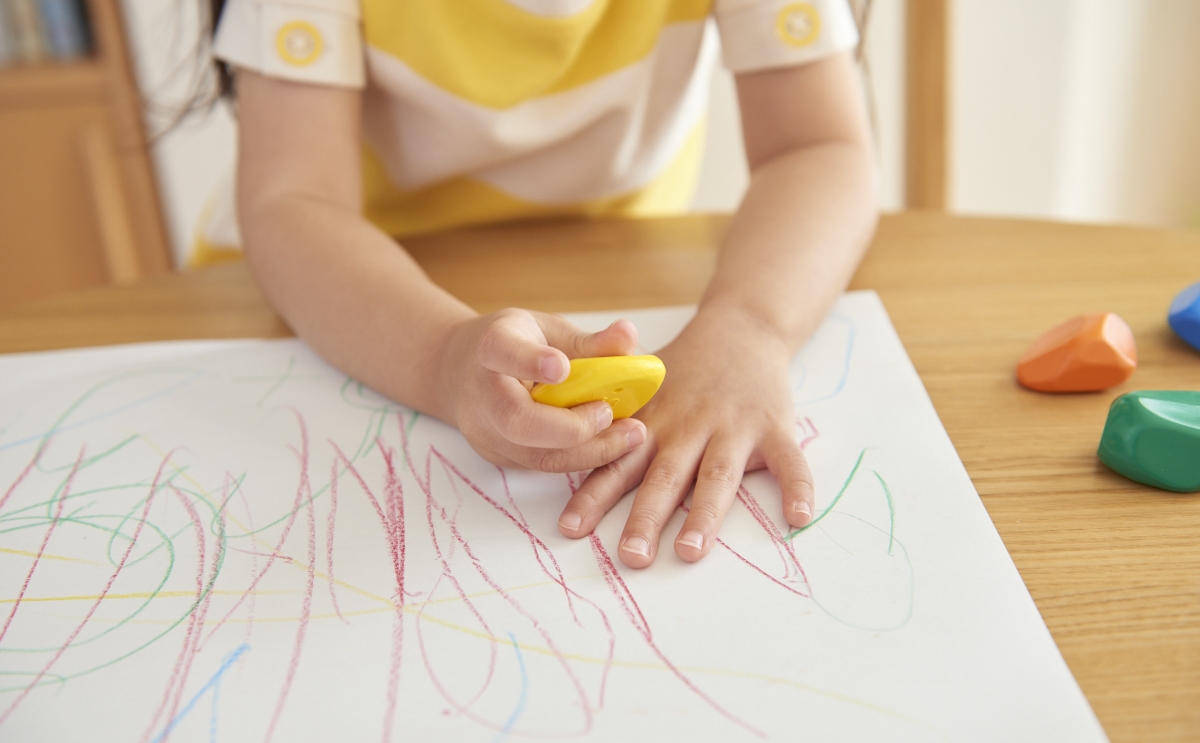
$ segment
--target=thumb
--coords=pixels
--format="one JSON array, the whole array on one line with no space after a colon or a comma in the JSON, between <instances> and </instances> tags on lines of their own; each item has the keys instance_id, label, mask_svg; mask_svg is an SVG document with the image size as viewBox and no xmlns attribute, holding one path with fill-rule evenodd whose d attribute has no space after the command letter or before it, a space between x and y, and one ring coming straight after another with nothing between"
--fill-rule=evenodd
<instances>
[{"instance_id":1,"label":"thumb","mask_svg":"<svg viewBox=\"0 0 1200 743\"><path fill-rule=\"evenodd\" d=\"M568 358L586 358L602 356L632 355L637 349L638 331L631 321L621 319L616 321L603 330L593 333L583 331L561 316L545 313L533 313L546 338L547 344L564 352Z\"/></svg>"},{"instance_id":2,"label":"thumb","mask_svg":"<svg viewBox=\"0 0 1200 743\"><path fill-rule=\"evenodd\" d=\"M479 340L478 360L481 365L489 370L521 380L535 382L555 383L563 381L569 373L569 361L562 351L546 343L544 334L537 322L529 313L522 311L500 313L489 323Z\"/></svg>"}]
</instances>

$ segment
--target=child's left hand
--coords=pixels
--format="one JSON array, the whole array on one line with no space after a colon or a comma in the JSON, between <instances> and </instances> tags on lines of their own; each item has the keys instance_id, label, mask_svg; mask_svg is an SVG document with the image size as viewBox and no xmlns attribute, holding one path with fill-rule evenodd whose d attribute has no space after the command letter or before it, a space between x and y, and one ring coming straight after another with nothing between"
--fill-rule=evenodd
<instances>
[{"instance_id":1,"label":"child's left hand","mask_svg":"<svg viewBox=\"0 0 1200 743\"><path fill-rule=\"evenodd\" d=\"M637 416L647 424L648 438L642 446L619 459L593 471L568 503L558 523L565 536L581 537L591 532L604 514L630 489L639 487L619 545L620 558L628 567L643 568L654 562L662 530L694 482L695 489L688 515L674 542L676 554L686 561L697 561L713 548L721 523L736 497L744 472L767 467L780 482L784 519L795 528L810 523L813 511L813 486L809 468L797 440L789 376L792 354L787 343L763 323L737 310L703 309L676 340L658 352L668 368L663 388Z\"/></svg>"}]
</instances>

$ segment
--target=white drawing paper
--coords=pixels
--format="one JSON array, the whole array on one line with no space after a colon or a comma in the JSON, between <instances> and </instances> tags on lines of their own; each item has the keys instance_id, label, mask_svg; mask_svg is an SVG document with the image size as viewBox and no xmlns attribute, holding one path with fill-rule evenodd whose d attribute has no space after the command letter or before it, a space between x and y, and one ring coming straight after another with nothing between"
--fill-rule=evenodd
<instances>
[{"instance_id":1,"label":"white drawing paper","mask_svg":"<svg viewBox=\"0 0 1200 743\"><path fill-rule=\"evenodd\" d=\"M767 473L750 473L710 555L697 565L682 563L670 547L684 514L677 511L655 565L639 572L620 565L615 547L632 499L626 497L589 538L568 540L555 527L562 507L582 477L497 469L476 456L455 429L398 406L333 369L297 340L154 344L0 357L0 741L466 741L543 740L1100 741L1105 735L1058 652L958 458L876 295L861 291L846 296L793 364L796 424L819 489L815 523L794 535L781 518L778 489ZM594 330L622 315L636 322L647 352L670 340L691 315L688 307L572 316Z\"/></svg>"}]
</instances>

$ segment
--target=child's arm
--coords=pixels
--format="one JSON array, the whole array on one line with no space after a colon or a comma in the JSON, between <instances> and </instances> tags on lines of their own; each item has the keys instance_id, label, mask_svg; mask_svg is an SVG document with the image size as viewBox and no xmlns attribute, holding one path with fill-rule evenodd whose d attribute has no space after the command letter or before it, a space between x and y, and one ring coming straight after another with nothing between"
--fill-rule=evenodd
<instances>
[{"instance_id":1,"label":"child's arm","mask_svg":"<svg viewBox=\"0 0 1200 743\"><path fill-rule=\"evenodd\" d=\"M347 89L290 83L241 69L238 74L239 132L238 209L248 263L263 291L295 331L336 366L397 401L458 426L475 449L494 463L557 471L578 471L610 462L645 440L645 425L632 419L612 423L610 407L602 401L566 410L535 404L520 380L558 382L567 376L569 357L632 353L637 331L624 320L597 334L582 333L560 317L509 309L483 317L432 283L404 250L361 217L360 132L361 93Z\"/></svg>"},{"instance_id":2,"label":"child's arm","mask_svg":"<svg viewBox=\"0 0 1200 743\"><path fill-rule=\"evenodd\" d=\"M662 390L637 416L646 422L650 436L645 446L592 473L565 508L559 527L566 536L583 537L630 488L640 486L620 542L621 561L634 568L652 563L663 528L692 484L696 484L690 511L675 541L675 552L686 561L698 560L712 548L722 521L733 501L745 470L767 467L780 482L785 520L796 528L812 521L812 479L797 440L788 372L793 355L820 323L850 279L872 235L877 216L876 175L870 134L855 64L848 52L806 65L738 76L738 92L752 181L720 253L716 274L704 295L697 315L677 339L660 352L669 370Z\"/></svg>"}]
</instances>

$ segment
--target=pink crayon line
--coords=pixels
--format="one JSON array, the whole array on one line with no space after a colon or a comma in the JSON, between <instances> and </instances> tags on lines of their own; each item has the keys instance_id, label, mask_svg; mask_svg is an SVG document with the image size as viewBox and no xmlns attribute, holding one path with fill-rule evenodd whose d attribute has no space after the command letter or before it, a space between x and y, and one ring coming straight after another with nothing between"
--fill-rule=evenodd
<instances>
[{"instance_id":1,"label":"pink crayon line","mask_svg":"<svg viewBox=\"0 0 1200 743\"><path fill-rule=\"evenodd\" d=\"M809 444L820 436L820 434L810 417L806 417L802 419L796 418L796 424L801 430L804 436L798 444L803 451Z\"/></svg>"},{"instance_id":2,"label":"pink crayon line","mask_svg":"<svg viewBox=\"0 0 1200 743\"><path fill-rule=\"evenodd\" d=\"M489 654L488 667L482 684L474 696L466 702L459 703L442 683L430 660L423 633L423 619L425 610L435 594L443 577L449 580L459 598L468 608L486 634L495 636L493 631L463 588L441 548L434 521L435 506L432 498L426 497L426 518L432 545L436 556L442 566L442 574L422 603L417 615L416 629L423 662L430 678L440 695L460 713L478 723L498 730L502 727L472 713L470 709L487 690L494 676L497 653L495 643L488 643ZM446 510L439 506L436 511L443 522L449 520Z\"/></svg>"},{"instance_id":3,"label":"pink crayon line","mask_svg":"<svg viewBox=\"0 0 1200 743\"><path fill-rule=\"evenodd\" d=\"M46 437L38 447L31 459L15 480L0 498L0 511L4 506L19 486L37 464L49 443L51 437ZM79 461L75 466L79 467Z\"/></svg>"},{"instance_id":4,"label":"pink crayon line","mask_svg":"<svg viewBox=\"0 0 1200 743\"><path fill-rule=\"evenodd\" d=\"M739 560L772 582L794 594L808 599L810 596L770 574L762 568L739 552L719 537L716 540L717 544L721 546ZM685 513L689 513L690 509L685 503L681 502L678 508Z\"/></svg>"},{"instance_id":5,"label":"pink crayon line","mask_svg":"<svg viewBox=\"0 0 1200 743\"><path fill-rule=\"evenodd\" d=\"M276 550L269 551L269 552L234 547L230 549L237 553L249 555L253 557L264 557L277 559L284 562L292 564L296 564L297 561L291 556Z\"/></svg>"},{"instance_id":6,"label":"pink crayon line","mask_svg":"<svg viewBox=\"0 0 1200 743\"><path fill-rule=\"evenodd\" d=\"M607 584L629 620L643 637L646 643L663 664L675 675L677 679L713 709L727 719L760 738L766 738L765 733L730 713L692 682L690 678L674 665L654 641L649 624L628 587L625 583L610 556L597 535L593 532L589 536L597 563Z\"/></svg>"},{"instance_id":7,"label":"pink crayon line","mask_svg":"<svg viewBox=\"0 0 1200 743\"><path fill-rule=\"evenodd\" d=\"M498 595L533 626L557 660L573 686L584 714L584 727L578 734L587 734L592 729L593 721L592 711L588 701L586 692L565 655L558 647L551 634L536 617L529 612L494 580L484 567L482 562L472 551L469 544L461 534L456 524L452 522L449 525L451 534L471 561L477 573L493 590ZM516 735L524 734L515 730L511 730Z\"/></svg>"},{"instance_id":8,"label":"pink crayon line","mask_svg":"<svg viewBox=\"0 0 1200 743\"><path fill-rule=\"evenodd\" d=\"M386 447L377 438L376 443L384 459L386 467L384 494L386 511L351 461L334 442L330 442L345 468L356 480L374 509L383 527L391 557L396 584L395 609L392 637L393 644L382 733L382 740L386 743L391 740L393 720L397 703L403 644L405 581L405 533L403 493L394 465L394 451Z\"/></svg>"},{"instance_id":9,"label":"pink crayon line","mask_svg":"<svg viewBox=\"0 0 1200 743\"><path fill-rule=\"evenodd\" d=\"M302 503L304 487L307 482L306 472L298 487L293 507L284 525L281 535L274 548L266 555L267 561L261 570L254 574L250 584L233 605L208 633L204 638L201 647L209 641L215 633L224 626L247 598L255 595L258 584L274 564L276 559L291 560L281 553L282 547L286 542L291 530L294 525ZM299 414L293 411L299 420L301 432L304 442L305 451L307 454L307 434L303 420L299 418Z\"/></svg>"},{"instance_id":10,"label":"pink crayon line","mask_svg":"<svg viewBox=\"0 0 1200 743\"><path fill-rule=\"evenodd\" d=\"M525 535L533 551L535 559L544 574L563 589L566 601L577 626L581 626L572 601L572 590L567 586L565 577L556 559L545 543L533 533L524 522L523 518L519 519L502 506L467 477L435 447L431 446L429 450L430 454L438 459L442 466L451 472L481 498L500 513ZM541 556L544 551L553 566L553 573L546 565Z\"/></svg>"},{"instance_id":11,"label":"pink crayon line","mask_svg":"<svg viewBox=\"0 0 1200 743\"><path fill-rule=\"evenodd\" d=\"M103 590L93 603L82 620L51 659L0 716L0 726L4 723L12 713L57 662L74 641L103 601L120 573L123 569L137 542L148 517L150 508L154 501L163 469L174 454L172 450L159 465L151 485L148 497L131 539L117 566L110 576Z\"/></svg>"},{"instance_id":12,"label":"pink crayon line","mask_svg":"<svg viewBox=\"0 0 1200 743\"><path fill-rule=\"evenodd\" d=\"M280 719L298 670L308 624L310 619L315 580L316 538L315 510L309 478L309 441L306 425L303 417L298 411L292 410L298 421L301 438L301 449L297 454L299 460L300 480L297 490L293 513L299 509L302 503L307 502L307 522L308 526L307 547L307 578L306 587L302 600L301 613L297 626L295 642L284 681L265 738L269 743Z\"/></svg>"},{"instance_id":13,"label":"pink crayon line","mask_svg":"<svg viewBox=\"0 0 1200 743\"><path fill-rule=\"evenodd\" d=\"M784 578L788 577L793 566L807 587L809 583L806 574L795 553L792 543L787 541L759 503L749 491L743 486L739 486L737 496L772 542L784 565Z\"/></svg>"},{"instance_id":14,"label":"pink crayon line","mask_svg":"<svg viewBox=\"0 0 1200 743\"><path fill-rule=\"evenodd\" d=\"M436 456L448 473L452 473L478 495L502 513L528 536L538 542L543 547L558 570L558 563L548 549L517 519L487 495L432 446L426 456L426 478L424 482L416 478L426 498L428 512L432 514L435 505L450 529L454 542L460 546L481 578L507 603L527 620L541 636L573 685L585 716L583 730L578 734L586 734L593 726L592 709L588 703L587 694L563 653L558 649L557 644L541 622L493 580L481 561L472 551L469 544L459 531L456 521L447 516L446 509L437 503L431 487L430 466L431 459ZM559 569L557 579L549 573L542 560L537 560L548 577L566 588L565 579ZM495 729L504 729L472 715L472 719ZM436 532L430 522L431 534L436 544ZM611 630L605 617L605 623L612 637ZM412 459L409 454L408 459L411 465ZM612 646L610 641L610 655Z\"/></svg>"},{"instance_id":15,"label":"pink crayon line","mask_svg":"<svg viewBox=\"0 0 1200 743\"><path fill-rule=\"evenodd\" d=\"M597 707L603 709L607 680L615 655L615 633L607 615L599 606L569 587L557 559L547 545L532 532L511 494L504 473L500 470L507 499L512 506L513 512L507 510L480 488L434 447L430 446L425 457L425 478L421 478L416 469L416 460L411 454L408 437L401 418L398 416L401 446L415 480L428 501L433 500L431 467L432 459L436 457L448 474L452 474L520 530L530 543L536 561L547 578L561 586L575 622L580 623L571 597L584 601L595 610L603 623L609 641L607 658L603 669ZM493 586L502 597L521 614L527 617L557 655L554 642L535 618L527 614L514 599L492 582L481 564L475 559L466 542L458 532L457 524L450 524L456 543L461 544L486 582ZM586 715L585 729L590 730L592 725L591 708L587 702L586 693L576 678L566 659L563 655L559 660L568 676L576 686ZM543 551L549 559L553 572L540 555Z\"/></svg>"},{"instance_id":16,"label":"pink crayon line","mask_svg":"<svg viewBox=\"0 0 1200 743\"><path fill-rule=\"evenodd\" d=\"M0 632L0 642L2 642L19 608L47 546L52 534L59 522L75 476L81 464L84 454L84 447L81 447L79 454L64 484L62 492L56 504L55 511L50 524L45 532L37 553L22 584L20 591ZM37 460L36 455L24 472L12 486L9 490L9 495Z\"/></svg>"},{"instance_id":17,"label":"pink crayon line","mask_svg":"<svg viewBox=\"0 0 1200 743\"><path fill-rule=\"evenodd\" d=\"M168 720L174 719L177 711L191 666L196 654L195 641L198 635L197 625L202 619L199 612L204 596L204 581L206 542L202 523L194 507L184 494L176 488L171 487L177 498L187 512L194 528L194 534L197 544L197 571L195 583L196 599L190 615L184 641L164 690L162 699L141 738L143 742L149 740L161 717L166 711ZM167 713L168 703L171 709ZM166 741L166 733L162 739Z\"/></svg>"},{"instance_id":18,"label":"pink crayon line","mask_svg":"<svg viewBox=\"0 0 1200 743\"><path fill-rule=\"evenodd\" d=\"M330 491L330 503L327 521L326 545L327 581L330 598L336 614L343 622L349 624L348 620L343 616L338 602L335 588L334 565L334 540L338 490L338 475L336 459L331 465Z\"/></svg>"},{"instance_id":19,"label":"pink crayon line","mask_svg":"<svg viewBox=\"0 0 1200 743\"><path fill-rule=\"evenodd\" d=\"M447 471L463 482L474 492L494 509L503 515L526 536L538 565L547 578L562 587L568 607L577 626L583 626L578 617L572 597L584 602L595 610L603 623L609 641L608 654L603 668L597 706L602 709L608 676L615 656L615 634L607 615L598 605L569 587L559 564L552 551L544 542L533 533L511 494L503 470L499 468L507 499L517 514L510 512L480 488L434 447L430 446L429 456L435 456ZM553 573L541 558L543 551L553 567Z\"/></svg>"},{"instance_id":20,"label":"pink crayon line","mask_svg":"<svg viewBox=\"0 0 1200 743\"><path fill-rule=\"evenodd\" d=\"M247 609L247 615L246 626L243 643L248 644L251 636L255 613L257 592L256 591L250 594L250 600ZM236 488L246 514L247 522L251 532L255 532L253 513L244 489L239 483ZM258 568L257 555L252 553L250 570L251 574L256 573Z\"/></svg>"}]
</instances>

